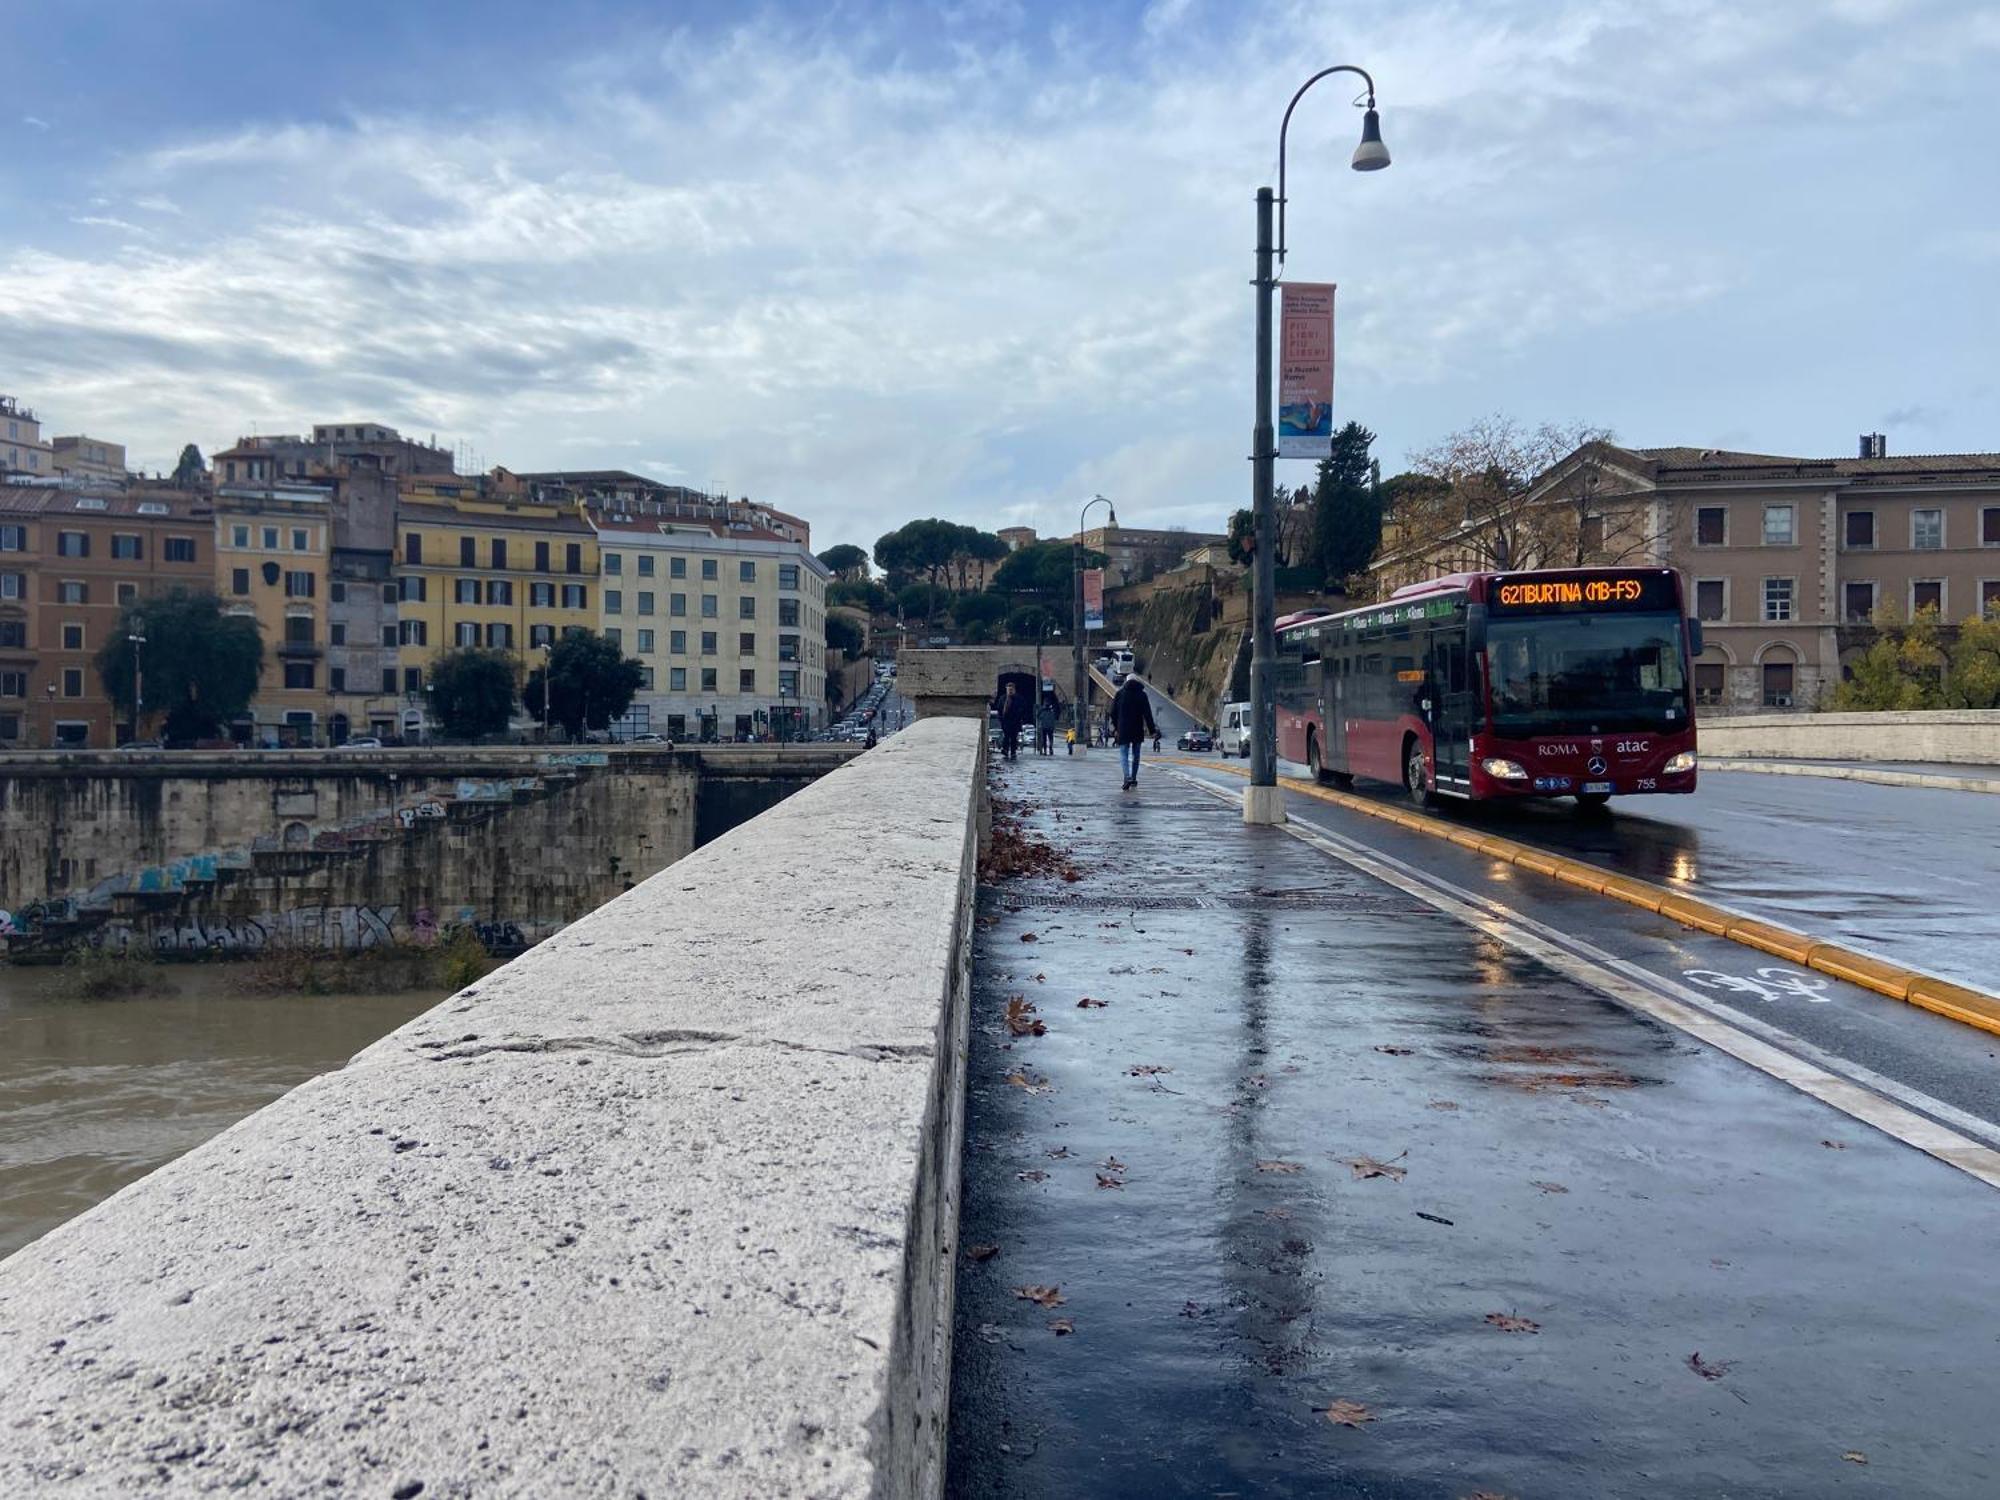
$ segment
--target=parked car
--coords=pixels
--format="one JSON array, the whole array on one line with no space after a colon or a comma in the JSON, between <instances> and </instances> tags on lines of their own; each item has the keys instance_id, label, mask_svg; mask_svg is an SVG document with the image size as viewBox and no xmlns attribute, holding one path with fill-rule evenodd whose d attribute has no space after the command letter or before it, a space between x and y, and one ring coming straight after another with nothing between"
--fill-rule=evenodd
<instances>
[{"instance_id":1,"label":"parked car","mask_svg":"<svg viewBox=\"0 0 2000 1500\"><path fill-rule=\"evenodd\" d=\"M133 740L116 747L122 751L142 752L163 750L163 745L158 740Z\"/></svg>"},{"instance_id":2,"label":"parked car","mask_svg":"<svg viewBox=\"0 0 2000 1500\"><path fill-rule=\"evenodd\" d=\"M1251 705L1245 702L1223 704L1217 736L1217 747L1224 756L1237 755L1247 759L1250 752Z\"/></svg>"},{"instance_id":3,"label":"parked car","mask_svg":"<svg viewBox=\"0 0 2000 1500\"><path fill-rule=\"evenodd\" d=\"M378 750L384 748L383 742L379 737L370 735L352 737L344 741L338 748L354 750Z\"/></svg>"},{"instance_id":4,"label":"parked car","mask_svg":"<svg viewBox=\"0 0 2000 1500\"><path fill-rule=\"evenodd\" d=\"M672 741L657 732L642 732L631 736L628 743L636 745L658 745L672 747Z\"/></svg>"},{"instance_id":5,"label":"parked car","mask_svg":"<svg viewBox=\"0 0 2000 1500\"><path fill-rule=\"evenodd\" d=\"M1196 752L1208 752L1214 750L1214 739L1210 732L1201 728L1193 728L1183 733L1178 740L1178 748L1183 751Z\"/></svg>"}]
</instances>

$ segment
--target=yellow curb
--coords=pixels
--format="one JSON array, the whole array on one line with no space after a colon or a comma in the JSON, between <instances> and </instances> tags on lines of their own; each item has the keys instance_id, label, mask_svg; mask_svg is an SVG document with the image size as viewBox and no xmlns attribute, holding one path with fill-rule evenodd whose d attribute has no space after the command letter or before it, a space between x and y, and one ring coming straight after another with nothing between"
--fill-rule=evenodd
<instances>
[{"instance_id":1,"label":"yellow curb","mask_svg":"<svg viewBox=\"0 0 2000 1500\"><path fill-rule=\"evenodd\" d=\"M1280 784L1289 790L1432 836L1573 886L1648 910L1681 924L1728 939L2000 1036L2000 998L1776 925L1734 914L1677 890L1621 875L1499 836L1458 828L1439 819L1292 777L1280 777ZM1178 757L1161 757L1170 763L1249 777L1248 768Z\"/></svg>"}]
</instances>

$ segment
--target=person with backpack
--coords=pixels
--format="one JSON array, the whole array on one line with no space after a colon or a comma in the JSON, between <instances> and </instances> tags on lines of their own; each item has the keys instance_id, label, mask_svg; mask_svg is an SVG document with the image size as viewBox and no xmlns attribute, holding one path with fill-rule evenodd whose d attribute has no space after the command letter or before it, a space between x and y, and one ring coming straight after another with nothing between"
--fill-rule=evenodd
<instances>
[{"instance_id":1,"label":"person with backpack","mask_svg":"<svg viewBox=\"0 0 2000 1500\"><path fill-rule=\"evenodd\" d=\"M1124 776L1122 790L1130 791L1136 787L1143 742L1150 737L1158 749L1160 733L1152 714L1146 688L1134 677L1127 677L1113 698L1109 714L1113 735L1120 752L1120 761Z\"/></svg>"}]
</instances>

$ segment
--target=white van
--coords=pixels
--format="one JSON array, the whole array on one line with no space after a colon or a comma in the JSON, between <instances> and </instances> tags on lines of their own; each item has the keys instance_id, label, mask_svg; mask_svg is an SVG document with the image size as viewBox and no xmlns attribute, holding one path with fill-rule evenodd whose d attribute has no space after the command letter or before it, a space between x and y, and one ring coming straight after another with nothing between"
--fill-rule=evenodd
<instances>
[{"instance_id":1,"label":"white van","mask_svg":"<svg viewBox=\"0 0 2000 1500\"><path fill-rule=\"evenodd\" d=\"M1109 674L1113 680L1121 682L1135 671L1135 654L1128 649L1113 652Z\"/></svg>"},{"instance_id":2,"label":"white van","mask_svg":"<svg viewBox=\"0 0 2000 1500\"><path fill-rule=\"evenodd\" d=\"M1224 756L1236 755L1248 759L1250 754L1252 715L1250 702L1225 703L1221 709L1216 737L1216 748Z\"/></svg>"}]
</instances>

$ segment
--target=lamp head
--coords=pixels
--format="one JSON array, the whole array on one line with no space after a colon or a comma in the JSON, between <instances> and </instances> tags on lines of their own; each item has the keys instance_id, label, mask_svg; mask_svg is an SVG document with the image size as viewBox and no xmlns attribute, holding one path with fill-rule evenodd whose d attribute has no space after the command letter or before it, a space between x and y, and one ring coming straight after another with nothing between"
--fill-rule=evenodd
<instances>
[{"instance_id":1,"label":"lamp head","mask_svg":"<svg viewBox=\"0 0 2000 1500\"><path fill-rule=\"evenodd\" d=\"M1362 137L1353 154L1351 164L1355 171L1371 171L1383 169L1390 165L1390 155L1382 139L1378 112L1371 102L1364 114Z\"/></svg>"}]
</instances>

